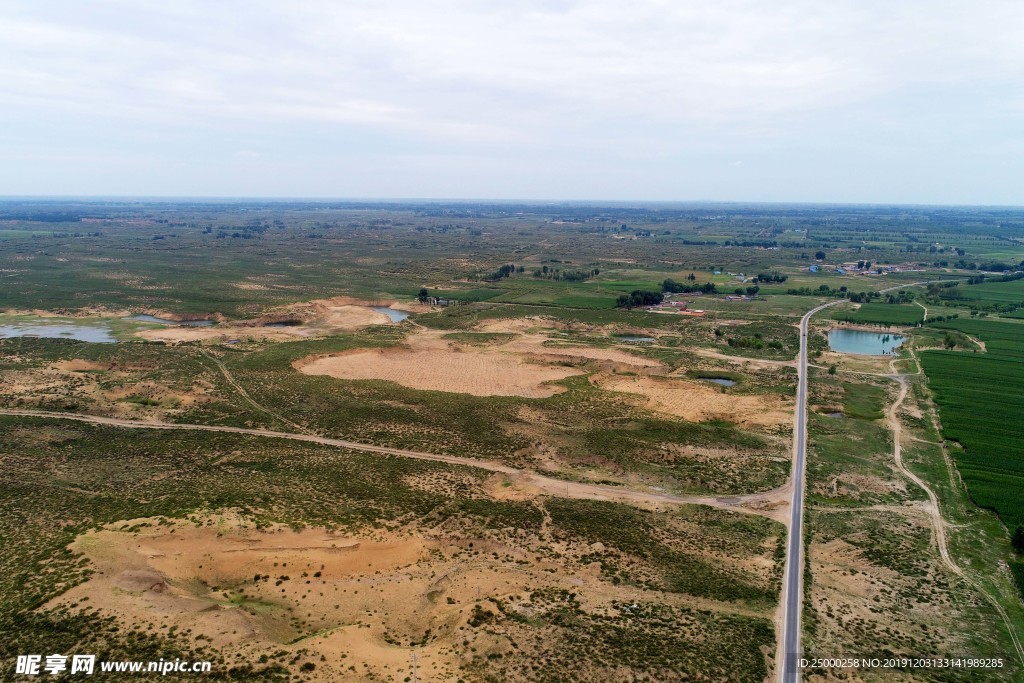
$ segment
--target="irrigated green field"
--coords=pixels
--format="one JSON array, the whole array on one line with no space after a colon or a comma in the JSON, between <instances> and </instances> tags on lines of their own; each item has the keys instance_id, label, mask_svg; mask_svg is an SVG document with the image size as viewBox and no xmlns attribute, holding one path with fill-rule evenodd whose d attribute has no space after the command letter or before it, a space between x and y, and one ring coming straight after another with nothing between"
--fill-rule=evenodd
<instances>
[{"instance_id":1,"label":"irrigated green field","mask_svg":"<svg viewBox=\"0 0 1024 683\"><path fill-rule=\"evenodd\" d=\"M1011 530L1024 522L1024 457L1021 453L1021 445L1024 441L1024 424L1020 421L1024 411L1024 331L1020 324L989 319L959 319L934 324L938 328L955 330L974 336L986 344L987 353L967 353L952 351L929 351L921 353L921 359L940 408L945 438L959 443L961 448L953 448L960 471L976 504L996 510Z\"/></svg>"},{"instance_id":2,"label":"irrigated green field","mask_svg":"<svg viewBox=\"0 0 1024 683\"><path fill-rule=\"evenodd\" d=\"M857 310L836 312L833 317L837 320L854 323L893 326L911 326L922 322L924 315L924 309L914 304L898 304L864 303Z\"/></svg>"}]
</instances>

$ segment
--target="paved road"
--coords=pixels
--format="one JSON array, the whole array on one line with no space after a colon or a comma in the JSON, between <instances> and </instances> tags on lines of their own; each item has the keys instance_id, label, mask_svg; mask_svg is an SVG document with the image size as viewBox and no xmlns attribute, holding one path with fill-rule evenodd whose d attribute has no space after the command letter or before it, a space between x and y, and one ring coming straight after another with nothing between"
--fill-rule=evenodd
<instances>
[{"instance_id":1,"label":"paved road","mask_svg":"<svg viewBox=\"0 0 1024 683\"><path fill-rule=\"evenodd\" d=\"M798 683L802 677L797 662L801 654L801 620L803 589L803 508L806 461L807 433L806 429L807 413L808 328L811 317L825 308L849 302L844 298L818 306L805 314L800 321L800 350L797 363L798 381L794 423L791 514L782 593L783 612L781 630L783 636L779 643L776 662L782 657L783 665L778 669L780 681L784 683ZM896 285L878 291L881 293L925 285L938 280Z\"/></svg>"},{"instance_id":2,"label":"paved road","mask_svg":"<svg viewBox=\"0 0 1024 683\"><path fill-rule=\"evenodd\" d=\"M779 670L779 680L785 683L794 683L800 680L800 672L796 661L800 655L803 553L803 506L806 460L806 445L807 439L806 424L807 410L808 330L810 317L823 309L847 301L842 299L816 307L804 315L800 323L800 350L797 363L798 375L793 441L792 498L788 544L783 582L782 656L783 665Z\"/></svg>"}]
</instances>

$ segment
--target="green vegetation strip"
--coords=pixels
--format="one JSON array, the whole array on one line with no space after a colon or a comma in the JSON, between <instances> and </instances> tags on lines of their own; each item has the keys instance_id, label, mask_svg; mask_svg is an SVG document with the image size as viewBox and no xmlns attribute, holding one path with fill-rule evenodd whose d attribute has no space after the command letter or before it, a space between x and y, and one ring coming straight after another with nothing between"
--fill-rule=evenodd
<instances>
[{"instance_id":1,"label":"green vegetation strip","mask_svg":"<svg viewBox=\"0 0 1024 683\"><path fill-rule=\"evenodd\" d=\"M972 498L978 505L995 510L1011 530L1024 523L1024 498L1019 494L1024 488L1024 461L1019 448L1024 439L1024 425L1021 421L1024 405L1024 341L1019 324L993 320L959 319L937 323L936 327L962 332L979 338L986 344L987 354L949 351L927 351L920 355L941 413L944 437L960 445L951 449Z\"/></svg>"}]
</instances>

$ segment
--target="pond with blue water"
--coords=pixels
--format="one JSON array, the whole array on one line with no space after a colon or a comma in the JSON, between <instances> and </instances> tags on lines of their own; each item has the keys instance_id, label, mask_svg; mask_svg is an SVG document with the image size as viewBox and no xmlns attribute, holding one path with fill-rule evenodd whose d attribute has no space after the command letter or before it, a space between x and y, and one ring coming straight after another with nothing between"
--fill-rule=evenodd
<instances>
[{"instance_id":1,"label":"pond with blue water","mask_svg":"<svg viewBox=\"0 0 1024 683\"><path fill-rule=\"evenodd\" d=\"M398 323L408 318L410 314L405 312L393 309L389 307L372 307L372 310L387 315L392 323Z\"/></svg>"},{"instance_id":2,"label":"pond with blue water","mask_svg":"<svg viewBox=\"0 0 1024 683\"><path fill-rule=\"evenodd\" d=\"M736 385L737 383L735 380L721 377L715 377L703 376L698 378L699 379L717 384L721 386L730 387Z\"/></svg>"},{"instance_id":3,"label":"pond with blue water","mask_svg":"<svg viewBox=\"0 0 1024 683\"><path fill-rule=\"evenodd\" d=\"M17 322L10 324L0 325L0 338L21 337L34 337L68 339L97 343L112 343L117 341L109 326L101 323L93 324L73 324L63 323L58 320L49 323L46 319L39 319L32 322Z\"/></svg>"},{"instance_id":4,"label":"pond with blue water","mask_svg":"<svg viewBox=\"0 0 1024 683\"><path fill-rule=\"evenodd\" d=\"M889 356L898 354L896 350L904 343L905 337L898 334L839 328L830 331L828 336L829 346L833 351L850 354L878 356Z\"/></svg>"}]
</instances>

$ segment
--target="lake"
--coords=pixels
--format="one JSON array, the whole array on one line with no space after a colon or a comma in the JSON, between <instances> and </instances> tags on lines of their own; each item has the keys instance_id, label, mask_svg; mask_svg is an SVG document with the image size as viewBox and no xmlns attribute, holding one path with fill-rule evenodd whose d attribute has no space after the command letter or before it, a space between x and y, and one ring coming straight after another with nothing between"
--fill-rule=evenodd
<instances>
[{"instance_id":1,"label":"lake","mask_svg":"<svg viewBox=\"0 0 1024 683\"><path fill-rule=\"evenodd\" d=\"M96 343L112 343L118 341L113 336L109 327L105 325L80 325L38 322L32 323L19 323L7 325L0 325L0 337L37 337L71 339Z\"/></svg>"},{"instance_id":2,"label":"lake","mask_svg":"<svg viewBox=\"0 0 1024 683\"><path fill-rule=\"evenodd\" d=\"M851 354L879 356L890 355L895 355L895 350L901 346L905 340L905 336L889 333L881 333L841 328L837 328L830 331L828 337L830 348L834 351Z\"/></svg>"},{"instance_id":3,"label":"lake","mask_svg":"<svg viewBox=\"0 0 1024 683\"><path fill-rule=\"evenodd\" d=\"M734 380L726 378L710 377L699 377L698 379L715 383L724 386L729 387L734 386L737 382Z\"/></svg>"},{"instance_id":4,"label":"lake","mask_svg":"<svg viewBox=\"0 0 1024 683\"><path fill-rule=\"evenodd\" d=\"M393 323L397 323L402 321L409 317L410 314L405 312L396 310L388 307L372 307L372 310L386 314Z\"/></svg>"}]
</instances>

